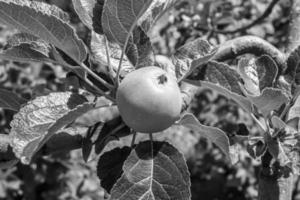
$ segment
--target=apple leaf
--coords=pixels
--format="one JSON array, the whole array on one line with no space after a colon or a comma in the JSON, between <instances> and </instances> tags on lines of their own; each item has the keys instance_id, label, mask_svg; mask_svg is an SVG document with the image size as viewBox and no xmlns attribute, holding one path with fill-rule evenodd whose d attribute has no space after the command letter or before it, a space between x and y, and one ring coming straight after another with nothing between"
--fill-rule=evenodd
<instances>
[{"instance_id":1,"label":"apple leaf","mask_svg":"<svg viewBox=\"0 0 300 200\"><path fill-rule=\"evenodd\" d=\"M287 61L287 68L285 74L290 77L291 83L295 80L296 75L298 74L300 69L299 70L300 56L300 46L299 46L293 50L288 56Z\"/></svg>"},{"instance_id":2,"label":"apple leaf","mask_svg":"<svg viewBox=\"0 0 300 200\"><path fill-rule=\"evenodd\" d=\"M262 91L267 87L273 87L275 83L277 76L278 72L278 68L276 62L270 56L266 55L263 55L259 57L255 62L257 69L257 73L259 81L259 85L260 91Z\"/></svg>"},{"instance_id":3,"label":"apple leaf","mask_svg":"<svg viewBox=\"0 0 300 200\"><path fill-rule=\"evenodd\" d=\"M81 21L91 30L93 30L93 11L96 5L97 1L98 0L72 0L72 1L74 8L74 9L78 15Z\"/></svg>"},{"instance_id":4,"label":"apple leaf","mask_svg":"<svg viewBox=\"0 0 300 200\"><path fill-rule=\"evenodd\" d=\"M2 89L0 89L0 108L7 109L18 112L20 110L21 106L27 102L27 100L18 96L18 95L10 91Z\"/></svg>"},{"instance_id":5,"label":"apple leaf","mask_svg":"<svg viewBox=\"0 0 300 200\"><path fill-rule=\"evenodd\" d=\"M105 2L102 15L102 24L103 30L109 41L118 43L122 47L124 46L129 38L132 37L132 33L137 24L139 19L145 12L151 4L153 0L110 0Z\"/></svg>"},{"instance_id":6,"label":"apple leaf","mask_svg":"<svg viewBox=\"0 0 300 200\"><path fill-rule=\"evenodd\" d=\"M102 15L102 25L104 33L110 42L117 43L123 50L125 45L126 45L125 53L133 65L137 67L142 67L152 65L154 64L154 55L150 40L147 35L145 31L139 26L138 21L149 7L153 0L112 0L105 2Z\"/></svg>"},{"instance_id":7,"label":"apple leaf","mask_svg":"<svg viewBox=\"0 0 300 200\"><path fill-rule=\"evenodd\" d=\"M272 110L273 111L274 111L280 108L283 104L287 104L289 102L289 98L288 97L282 90L274 88L265 88L262 92L260 96L251 96L249 95L248 97L251 101L257 108L260 111L263 116L268 116Z\"/></svg>"},{"instance_id":8,"label":"apple leaf","mask_svg":"<svg viewBox=\"0 0 300 200\"><path fill-rule=\"evenodd\" d=\"M103 66L103 69L100 69L105 73L109 73L107 56L106 49L106 40L104 35L101 35L94 32L92 32L90 45L91 47L91 51L94 57L96 62L97 62ZM108 45L108 52L110 56L110 64L115 73L117 71L119 64L121 58L122 50L118 44L107 41ZM134 70L134 66L131 64L126 55L124 55L122 62L121 74L130 72L130 71Z\"/></svg>"},{"instance_id":9,"label":"apple leaf","mask_svg":"<svg viewBox=\"0 0 300 200\"><path fill-rule=\"evenodd\" d=\"M271 122L272 122L272 126L276 129L282 129L286 127L286 123L279 118L279 117L274 115L273 117L272 115Z\"/></svg>"},{"instance_id":10,"label":"apple leaf","mask_svg":"<svg viewBox=\"0 0 300 200\"><path fill-rule=\"evenodd\" d=\"M190 73L202 64L204 64L214 55L216 51L213 50L213 46L209 44L206 40L200 39L198 39L187 43L178 49L176 51L172 56L171 58L176 68L176 74L177 78L183 79L187 77Z\"/></svg>"},{"instance_id":11,"label":"apple leaf","mask_svg":"<svg viewBox=\"0 0 300 200\"><path fill-rule=\"evenodd\" d=\"M247 151L252 158L256 159L263 155L266 152L267 146L265 143L263 138L261 137L250 137L247 144Z\"/></svg>"},{"instance_id":12,"label":"apple leaf","mask_svg":"<svg viewBox=\"0 0 300 200\"><path fill-rule=\"evenodd\" d=\"M228 99L232 99L234 101L246 111L250 113L254 112L253 111L253 106L250 100L249 101L246 97L236 94L238 93L234 93L223 87L206 81L205 81L186 80L184 81L186 82L199 87L203 87L211 89L228 98Z\"/></svg>"},{"instance_id":13,"label":"apple leaf","mask_svg":"<svg viewBox=\"0 0 300 200\"><path fill-rule=\"evenodd\" d=\"M56 63L55 58L53 58L51 54L53 49L50 45L38 38L37 37L27 33L17 33L10 38L4 50L0 51L0 58L3 59L12 60L22 62L52 62Z\"/></svg>"},{"instance_id":14,"label":"apple leaf","mask_svg":"<svg viewBox=\"0 0 300 200\"><path fill-rule=\"evenodd\" d=\"M104 125L104 123L103 122L99 122L94 125L89 127L86 134L83 139L82 144L82 155L85 162L89 162L95 158L96 158L97 155L94 152L95 147L94 144L100 133Z\"/></svg>"},{"instance_id":15,"label":"apple leaf","mask_svg":"<svg viewBox=\"0 0 300 200\"><path fill-rule=\"evenodd\" d=\"M299 96L294 103L294 104L290 109L288 113L288 120L292 119L296 117L300 117L300 96Z\"/></svg>"},{"instance_id":16,"label":"apple leaf","mask_svg":"<svg viewBox=\"0 0 300 200\"><path fill-rule=\"evenodd\" d=\"M180 120L178 123L181 125L191 129L202 136L209 140L211 142L215 144L225 155L228 160L231 161L229 143L229 139L225 132L224 132L218 128L202 125L199 121L194 115L190 114L185 114Z\"/></svg>"},{"instance_id":17,"label":"apple leaf","mask_svg":"<svg viewBox=\"0 0 300 200\"><path fill-rule=\"evenodd\" d=\"M0 59L17 61L20 62L52 62L54 61L45 55L35 50L33 46L28 44L21 44L21 45L10 48L3 51L0 51Z\"/></svg>"},{"instance_id":18,"label":"apple leaf","mask_svg":"<svg viewBox=\"0 0 300 200\"><path fill-rule=\"evenodd\" d=\"M67 15L60 10L56 7L45 3L33 1L25 0L0 0L0 18L6 25L11 26L23 32L28 33L37 37L55 46L63 51L69 56L76 61L80 63L85 60L87 52L83 43L77 36L74 30L68 23L67 19Z\"/></svg>"},{"instance_id":19,"label":"apple leaf","mask_svg":"<svg viewBox=\"0 0 300 200\"><path fill-rule=\"evenodd\" d=\"M188 200L191 198L190 189L191 184L190 181L190 175L183 156L176 148L165 142L153 142L147 141L139 144L137 146L130 154L123 165L123 175L118 180L111 190L111 199L117 199L121 200L130 199L161 199L184 200Z\"/></svg>"},{"instance_id":20,"label":"apple leaf","mask_svg":"<svg viewBox=\"0 0 300 200\"><path fill-rule=\"evenodd\" d=\"M103 31L101 21L103 8L105 0L72 0L72 1L74 8L80 19L90 30L94 31L99 34L103 34Z\"/></svg>"},{"instance_id":21,"label":"apple leaf","mask_svg":"<svg viewBox=\"0 0 300 200\"><path fill-rule=\"evenodd\" d=\"M149 66L153 66L154 64L154 53L153 51L151 42L149 38L143 30L139 27L135 27L132 34L133 34L132 40L128 45L126 49L126 54L128 58L135 67L138 68Z\"/></svg>"},{"instance_id":22,"label":"apple leaf","mask_svg":"<svg viewBox=\"0 0 300 200\"><path fill-rule=\"evenodd\" d=\"M123 170L122 168L125 161L129 155L131 151L131 147L124 147L122 148L116 148L110 151L103 154L100 158L97 165L97 174L100 180L101 185L109 194L113 186L121 176L123 174Z\"/></svg>"},{"instance_id":23,"label":"apple leaf","mask_svg":"<svg viewBox=\"0 0 300 200\"><path fill-rule=\"evenodd\" d=\"M176 77L176 73L175 70L176 68L171 59L172 58L162 55L155 55L155 66L158 66L166 71L168 71L166 72L174 77Z\"/></svg>"},{"instance_id":24,"label":"apple leaf","mask_svg":"<svg viewBox=\"0 0 300 200\"><path fill-rule=\"evenodd\" d=\"M87 102L82 96L68 92L57 92L55 93L51 93L46 96L41 96L29 102L16 114L11 122L11 130L10 134L11 140L11 145L16 156L25 164L29 164L33 155L56 133L75 120L79 116L93 108L94 104Z\"/></svg>"},{"instance_id":25,"label":"apple leaf","mask_svg":"<svg viewBox=\"0 0 300 200\"><path fill-rule=\"evenodd\" d=\"M241 76L243 80L245 89L251 94L256 96L260 94L259 82L256 68L255 64L255 60L253 59L247 60L249 59L242 58L238 63L238 71Z\"/></svg>"},{"instance_id":26,"label":"apple leaf","mask_svg":"<svg viewBox=\"0 0 300 200\"><path fill-rule=\"evenodd\" d=\"M113 119L119 116L120 116L119 111L116 105L112 105L111 101L107 99L104 97L98 97L98 101L97 101L95 106L96 108L91 110L79 117L78 117L74 123L77 126L89 127L94 125L98 123L98 122L102 122L104 123Z\"/></svg>"},{"instance_id":27,"label":"apple leaf","mask_svg":"<svg viewBox=\"0 0 300 200\"><path fill-rule=\"evenodd\" d=\"M274 159L275 159L279 162L281 166L285 166L290 164L291 162L291 161L288 157L281 143L277 138L273 138L269 136L266 141L268 148L268 150Z\"/></svg>"},{"instance_id":28,"label":"apple leaf","mask_svg":"<svg viewBox=\"0 0 300 200\"><path fill-rule=\"evenodd\" d=\"M130 135L132 133L129 127L124 125L122 119L121 121L121 117L117 117L105 123L100 131L98 136L95 142L95 153L97 154L101 154L108 143L115 140L119 140L120 137L122 137Z\"/></svg>"},{"instance_id":29,"label":"apple leaf","mask_svg":"<svg viewBox=\"0 0 300 200\"><path fill-rule=\"evenodd\" d=\"M244 94L241 90L239 83L240 82L242 78L241 77L236 70L233 69L228 65L224 63L221 63L213 61L209 61L207 65L206 74L206 79L210 82L220 85L225 88L231 91L240 95Z\"/></svg>"},{"instance_id":30,"label":"apple leaf","mask_svg":"<svg viewBox=\"0 0 300 200\"><path fill-rule=\"evenodd\" d=\"M150 6L149 7L139 20L138 23L138 25L140 25L146 33L152 28L155 23L164 12L168 9L175 5L178 1L179 0L153 0Z\"/></svg>"}]
</instances>

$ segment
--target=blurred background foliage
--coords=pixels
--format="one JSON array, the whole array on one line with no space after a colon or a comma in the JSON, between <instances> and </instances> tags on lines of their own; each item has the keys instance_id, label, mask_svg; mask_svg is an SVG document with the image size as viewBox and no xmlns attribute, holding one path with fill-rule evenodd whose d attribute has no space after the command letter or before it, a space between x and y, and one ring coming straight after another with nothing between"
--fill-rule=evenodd
<instances>
[{"instance_id":1,"label":"blurred background foliage","mask_svg":"<svg viewBox=\"0 0 300 200\"><path fill-rule=\"evenodd\" d=\"M219 127L227 133L231 140L240 140L240 142L232 147L234 155L239 162L233 166L229 164L219 150L212 144L201 138L197 134L178 127L173 127L164 134L157 135L156 139L170 141L182 151L185 155L191 175L193 200L255 200L257 196L257 177L259 161L251 158L247 152L245 139L249 134L253 135L257 134L257 129L249 116L237 107L235 103L209 90L202 90L198 92L189 108L203 124ZM174 7L164 14L152 31L152 39L154 48L157 54L170 55L174 50L187 42L200 37L206 39L212 44L217 45L229 39L248 34L256 35L267 40L280 49L284 49L287 40L288 20L290 6L288 0L281 0L273 6L269 15L250 28L242 29L262 15L273 0L183 0ZM74 200L78 199L85 200L98 200L105 199L105 192L101 188L96 173L97 159L85 164L80 150L66 152L38 158L29 167L20 164L10 169L0 171L0 200ZM53 91L63 91L66 72L61 67L50 64L32 63L28 64L6 61L0 61L0 82L1 88L9 89L27 98ZM83 40L88 43L90 34L80 21L75 13L70 0L46 0L47 3L54 4L69 13L71 22ZM9 134L9 124L14 113L10 111L0 109L0 133ZM0 28L0 48L4 47L7 39L15 31L5 28ZM295 181L294 200L300 199L297 187L299 180Z\"/></svg>"}]
</instances>

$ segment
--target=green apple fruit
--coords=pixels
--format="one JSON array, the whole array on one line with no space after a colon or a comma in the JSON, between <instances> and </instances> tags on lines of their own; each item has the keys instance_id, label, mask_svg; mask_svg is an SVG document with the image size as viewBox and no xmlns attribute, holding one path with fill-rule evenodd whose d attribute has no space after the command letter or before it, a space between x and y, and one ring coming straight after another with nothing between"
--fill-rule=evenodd
<instances>
[{"instance_id":1,"label":"green apple fruit","mask_svg":"<svg viewBox=\"0 0 300 200\"><path fill-rule=\"evenodd\" d=\"M153 133L163 131L172 125L175 121L179 119L182 105L182 99L180 90L176 78L157 66L150 66L141 68L129 73L121 82L117 90L116 99L118 108L121 116L124 122L135 131L143 133Z\"/></svg>"}]
</instances>

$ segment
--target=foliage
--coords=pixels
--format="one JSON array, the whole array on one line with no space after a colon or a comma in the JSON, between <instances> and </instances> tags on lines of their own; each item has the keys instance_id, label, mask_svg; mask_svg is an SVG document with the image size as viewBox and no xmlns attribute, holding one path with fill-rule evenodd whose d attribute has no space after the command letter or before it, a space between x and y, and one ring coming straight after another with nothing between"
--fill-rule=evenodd
<instances>
[{"instance_id":1,"label":"foliage","mask_svg":"<svg viewBox=\"0 0 300 200\"><path fill-rule=\"evenodd\" d=\"M57 7L44 2L24 0L0 0L0 23L4 25L4 39L0 55L4 70L0 72L0 80L3 85L0 90L0 102L2 122L1 131L9 136L9 141L4 141L0 149L0 167L7 168L8 162L11 169L1 171L5 181L0 183L0 198L13 199L99 199L104 197L111 199L197 199L201 198L252 199L257 195L256 178L259 160L269 153L284 173L299 173L299 89L297 76L299 58L298 49L287 55L278 50L286 41L281 32L275 33L275 29L286 25L286 5L257 0L251 2L227 0L210 1L112 0L88 0L56 1L74 19ZM183 106L181 117L169 130L146 137L141 136L125 124L119 114L115 99L116 91L123 78L132 71L150 65L155 65L162 68L176 79L182 90ZM246 33L257 33L267 41L252 36L248 40L231 39ZM2 156L10 147L14 153L14 158ZM197 142L186 141L188 145L182 144L186 135ZM248 43L262 45L257 52ZM232 54L226 57L228 45ZM6 33L7 29L14 30L11 35ZM205 193L208 188L218 190ZM200 92L195 96L195 90L200 88ZM255 20L257 14L263 17ZM219 187L212 187L216 182ZM201 192L196 190L205 187ZM268 19L262 18L271 15Z\"/></svg>"}]
</instances>

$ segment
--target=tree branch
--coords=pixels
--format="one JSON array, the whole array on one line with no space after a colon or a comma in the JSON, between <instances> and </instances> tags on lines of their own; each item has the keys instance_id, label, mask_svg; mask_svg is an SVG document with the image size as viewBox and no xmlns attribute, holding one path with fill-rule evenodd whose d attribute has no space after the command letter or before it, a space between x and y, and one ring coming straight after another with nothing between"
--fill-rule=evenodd
<instances>
[{"instance_id":1,"label":"tree branch","mask_svg":"<svg viewBox=\"0 0 300 200\"><path fill-rule=\"evenodd\" d=\"M234 34L240 32L242 32L254 26L262 21L269 16L272 12L274 7L279 1L280 0L273 0L266 9L262 15L253 21L249 24L234 30L230 30L226 31L214 29L210 31L212 31L216 33L227 34Z\"/></svg>"}]
</instances>

